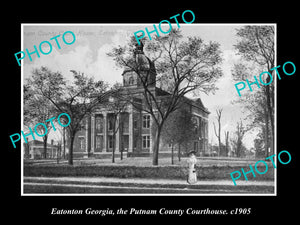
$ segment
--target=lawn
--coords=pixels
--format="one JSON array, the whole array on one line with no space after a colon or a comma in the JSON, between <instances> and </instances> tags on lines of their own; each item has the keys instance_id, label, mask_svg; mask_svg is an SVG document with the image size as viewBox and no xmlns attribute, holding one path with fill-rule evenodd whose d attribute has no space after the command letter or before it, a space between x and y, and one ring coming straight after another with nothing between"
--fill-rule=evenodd
<instances>
[{"instance_id":1,"label":"lawn","mask_svg":"<svg viewBox=\"0 0 300 225\"><path fill-rule=\"evenodd\" d=\"M88 159L74 159L73 162L74 165L122 165L142 167L148 166L152 166L152 157L129 157L122 160L119 158L115 158L115 162L114 164L110 158L106 159L86 158ZM206 166L249 166L249 164L255 165L253 164L260 159L245 159L241 158L209 157L199 157L198 159L197 166L205 167ZM57 160L49 159L41 159L39 160L25 160L25 164L41 164L45 165L50 164L57 164ZM171 166L171 158L161 157L159 160L159 166ZM187 166L187 157L182 157L180 162L177 157L174 160L174 165L184 166L183 167ZM67 160L60 160L58 164L68 164ZM272 165L269 163L270 167Z\"/></svg>"},{"instance_id":2,"label":"lawn","mask_svg":"<svg viewBox=\"0 0 300 225\"><path fill-rule=\"evenodd\" d=\"M152 178L185 179L187 174L188 165L187 164L187 158L183 158L179 163L177 157L172 166L170 158L163 157L159 159L159 166L152 166L152 157L132 157L121 160L117 157L115 163L111 163L111 159L97 159L93 158L83 159L75 159L73 166L68 165L67 160L62 160L58 163L54 160L26 160L24 167L24 176L42 176L49 177L72 176L89 176L131 178ZM231 179L230 173L237 170L241 171L241 167L245 169L245 171L249 171L249 164L254 166L257 160L224 158L212 158L204 157L198 159L196 168L199 179ZM266 174L256 177L257 180L274 179L274 169L269 169ZM268 162L269 168L272 168L271 162ZM265 171L262 167L259 171ZM258 168L262 166L259 164ZM250 173L249 176L253 176Z\"/></svg>"}]
</instances>

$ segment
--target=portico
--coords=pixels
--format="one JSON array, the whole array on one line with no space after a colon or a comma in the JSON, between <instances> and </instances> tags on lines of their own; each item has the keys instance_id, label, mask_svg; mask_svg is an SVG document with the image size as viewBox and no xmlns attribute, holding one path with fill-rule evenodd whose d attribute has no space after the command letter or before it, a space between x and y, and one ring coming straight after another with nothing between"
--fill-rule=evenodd
<instances>
[{"instance_id":1,"label":"portico","mask_svg":"<svg viewBox=\"0 0 300 225\"><path fill-rule=\"evenodd\" d=\"M90 136L91 144L87 143L86 147L90 145L90 153L94 154L94 155L108 152L112 152L113 148L113 137L115 132L115 152L133 152L133 127L132 125L133 115L132 111L126 111L118 114L117 117L115 128L115 131L113 125L112 116L113 112L107 111L99 111L91 114L91 125L90 123L91 129Z\"/></svg>"}]
</instances>

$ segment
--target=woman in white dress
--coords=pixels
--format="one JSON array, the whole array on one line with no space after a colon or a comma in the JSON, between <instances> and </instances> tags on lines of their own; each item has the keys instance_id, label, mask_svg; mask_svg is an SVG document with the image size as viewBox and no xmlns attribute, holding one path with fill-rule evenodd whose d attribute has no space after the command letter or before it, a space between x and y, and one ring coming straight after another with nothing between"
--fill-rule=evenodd
<instances>
[{"instance_id":1,"label":"woman in white dress","mask_svg":"<svg viewBox=\"0 0 300 225\"><path fill-rule=\"evenodd\" d=\"M189 158L187 160L188 166L189 168L187 182L190 184L195 184L197 181L197 176L195 166L197 162L197 160L195 154L196 152L195 151L191 151L190 153L189 151Z\"/></svg>"}]
</instances>

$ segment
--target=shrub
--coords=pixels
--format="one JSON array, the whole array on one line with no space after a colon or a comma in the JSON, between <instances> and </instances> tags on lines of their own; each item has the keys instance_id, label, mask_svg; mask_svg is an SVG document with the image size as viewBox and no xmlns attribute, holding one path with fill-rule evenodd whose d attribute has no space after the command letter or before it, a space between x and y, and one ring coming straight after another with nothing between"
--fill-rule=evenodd
<instances>
[{"instance_id":1,"label":"shrub","mask_svg":"<svg viewBox=\"0 0 300 225\"><path fill-rule=\"evenodd\" d=\"M80 165L76 166L62 165L24 165L24 176L41 176L52 177L75 176L82 177L107 177L130 178L134 178L179 179L186 179L188 171L187 167L177 166L155 166L142 167L123 165ZM203 167L197 167L197 175L199 180L204 179L224 179L231 180L230 173L236 170L241 170L242 167L236 166L233 167L229 166L207 166ZM261 175L257 174L253 179L258 180L270 180L274 179L274 170L269 169L268 173ZM248 179L252 180L249 173Z\"/></svg>"}]
</instances>

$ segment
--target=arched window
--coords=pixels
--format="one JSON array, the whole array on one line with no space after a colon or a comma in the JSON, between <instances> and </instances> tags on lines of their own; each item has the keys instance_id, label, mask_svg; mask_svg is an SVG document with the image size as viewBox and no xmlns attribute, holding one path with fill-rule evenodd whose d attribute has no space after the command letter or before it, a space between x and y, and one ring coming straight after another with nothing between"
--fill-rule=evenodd
<instances>
[{"instance_id":1,"label":"arched window","mask_svg":"<svg viewBox=\"0 0 300 225\"><path fill-rule=\"evenodd\" d=\"M198 134L198 126L199 128L198 122L198 118L194 117L192 117L192 121L194 128L195 135L196 134Z\"/></svg>"},{"instance_id":2,"label":"arched window","mask_svg":"<svg viewBox=\"0 0 300 225\"><path fill-rule=\"evenodd\" d=\"M100 117L96 117L95 122L96 120L96 124L95 127L96 125L96 130L99 132L103 131L102 130L102 118Z\"/></svg>"},{"instance_id":3,"label":"arched window","mask_svg":"<svg viewBox=\"0 0 300 225\"><path fill-rule=\"evenodd\" d=\"M134 83L134 79L131 75L131 78L130 76L128 81L129 85L133 85Z\"/></svg>"}]
</instances>

